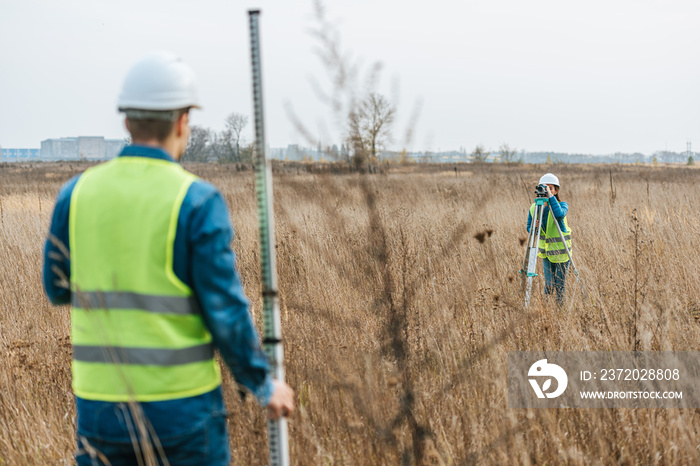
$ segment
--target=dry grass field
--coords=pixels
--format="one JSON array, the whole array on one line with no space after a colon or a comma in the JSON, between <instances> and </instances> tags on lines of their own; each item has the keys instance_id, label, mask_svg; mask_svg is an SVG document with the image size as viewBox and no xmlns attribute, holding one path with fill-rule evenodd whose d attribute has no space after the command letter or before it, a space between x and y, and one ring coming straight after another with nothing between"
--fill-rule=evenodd
<instances>
[{"instance_id":1,"label":"dry grass field","mask_svg":"<svg viewBox=\"0 0 700 466\"><path fill-rule=\"evenodd\" d=\"M291 454L294 464L660 464L700 464L700 412L696 410L655 409L507 409L507 352L519 350L700 350L700 209L700 172L687 167L589 166L489 165L425 170L410 166L375 175L283 175L275 177L276 233L287 378L298 394L298 410L290 421ZM87 166L75 164L0 165L0 465L72 463L75 409L70 384L69 308L49 305L41 286L42 250L55 195L63 182ZM534 304L524 310L518 272L524 255L525 224L535 181L550 169L562 179L561 199L569 202L575 256L589 295L585 300L570 274L563 310L543 299L541 278L536 282ZM220 188L228 201L237 235L233 246L255 319L261 325L256 213L252 173L238 173L226 166L196 165L187 167ZM229 413L230 442L235 464L265 464L267 460L264 413L250 397L242 402L229 375L224 385Z\"/></svg>"}]
</instances>

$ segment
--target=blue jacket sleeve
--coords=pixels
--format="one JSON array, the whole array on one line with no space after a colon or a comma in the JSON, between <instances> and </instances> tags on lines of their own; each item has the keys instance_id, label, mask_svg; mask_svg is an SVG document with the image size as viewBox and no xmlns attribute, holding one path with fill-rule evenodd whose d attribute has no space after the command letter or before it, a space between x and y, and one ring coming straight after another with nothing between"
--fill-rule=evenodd
<instances>
[{"instance_id":1,"label":"blue jacket sleeve","mask_svg":"<svg viewBox=\"0 0 700 466\"><path fill-rule=\"evenodd\" d=\"M568 204L565 202L561 202L561 203L557 201L556 197L553 196L549 198L549 203L551 210L554 215L555 219L563 219L567 215L568 211Z\"/></svg>"},{"instance_id":2,"label":"blue jacket sleeve","mask_svg":"<svg viewBox=\"0 0 700 466\"><path fill-rule=\"evenodd\" d=\"M213 341L237 382L251 391L262 406L266 406L273 391L273 383L268 373L269 367L268 361L260 346L257 333L248 310L248 300L244 294L236 268L234 254L230 246L233 236L233 231L225 203L220 193L211 187L210 194L201 200L201 204L193 210L189 228L189 242L192 286L200 304L204 321L213 337ZM211 186L197 181L200 185Z\"/></svg>"},{"instance_id":3,"label":"blue jacket sleeve","mask_svg":"<svg viewBox=\"0 0 700 466\"><path fill-rule=\"evenodd\" d=\"M557 201L556 197L553 196L549 198L550 209L555 218L558 222L563 233L567 232L563 220L568 213L568 204L565 202L561 202Z\"/></svg>"},{"instance_id":4,"label":"blue jacket sleeve","mask_svg":"<svg viewBox=\"0 0 700 466\"><path fill-rule=\"evenodd\" d=\"M528 211L527 227L527 232L530 233L530 231L532 223L532 215L530 211Z\"/></svg>"},{"instance_id":5,"label":"blue jacket sleeve","mask_svg":"<svg viewBox=\"0 0 700 466\"><path fill-rule=\"evenodd\" d=\"M67 182L59 192L54 210L50 227L44 250L43 282L46 293L50 301L56 305L69 304L71 299L70 282L69 220L70 203L72 192L79 178L79 174Z\"/></svg>"}]
</instances>

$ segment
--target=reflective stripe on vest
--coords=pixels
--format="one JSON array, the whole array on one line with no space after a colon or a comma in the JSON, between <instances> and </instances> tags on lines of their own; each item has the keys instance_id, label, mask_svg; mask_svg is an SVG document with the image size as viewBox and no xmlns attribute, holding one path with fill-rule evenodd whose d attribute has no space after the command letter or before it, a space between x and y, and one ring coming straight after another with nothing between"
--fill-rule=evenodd
<instances>
[{"instance_id":1,"label":"reflective stripe on vest","mask_svg":"<svg viewBox=\"0 0 700 466\"><path fill-rule=\"evenodd\" d=\"M556 220L550 209L547 221L546 228L541 229L538 241L538 257L542 258L546 258L551 262L556 263L560 263L569 261L569 257L559 235L559 230L554 223ZM563 222L566 233L563 233L563 236L570 253L572 251L571 230L568 224L567 217L564 217ZM531 224L533 227L535 222L534 215L535 204L531 204L530 215L533 219Z\"/></svg>"},{"instance_id":2,"label":"reflective stripe on vest","mask_svg":"<svg viewBox=\"0 0 700 466\"><path fill-rule=\"evenodd\" d=\"M546 238L545 241L547 243L552 243L561 242L561 238L558 236L554 237ZM568 234L564 234L564 240L570 240L571 238L571 236L569 232Z\"/></svg>"},{"instance_id":3,"label":"reflective stripe on vest","mask_svg":"<svg viewBox=\"0 0 700 466\"><path fill-rule=\"evenodd\" d=\"M197 313L199 308L196 298L190 297L158 296L127 292L72 292L71 302L72 306L80 308L89 309L117 310L118 309L137 309L155 313L176 314L186 314Z\"/></svg>"},{"instance_id":4,"label":"reflective stripe on vest","mask_svg":"<svg viewBox=\"0 0 700 466\"><path fill-rule=\"evenodd\" d=\"M87 346L75 345L73 356L75 360L86 362L114 363L165 366L172 366L204 361L213 358L214 352L213 344L208 343L187 348L175 349L137 348L121 347Z\"/></svg>"},{"instance_id":5,"label":"reflective stripe on vest","mask_svg":"<svg viewBox=\"0 0 700 466\"><path fill-rule=\"evenodd\" d=\"M197 302L188 286L177 277L173 270L173 246L182 202L195 177L173 162L143 157L121 157L89 169L82 174L71 195L69 222L72 297L71 334L74 350L72 368L74 393L80 398L107 401L156 401L195 396L215 389L220 383L219 365L215 362L211 336L203 322Z\"/></svg>"}]
</instances>

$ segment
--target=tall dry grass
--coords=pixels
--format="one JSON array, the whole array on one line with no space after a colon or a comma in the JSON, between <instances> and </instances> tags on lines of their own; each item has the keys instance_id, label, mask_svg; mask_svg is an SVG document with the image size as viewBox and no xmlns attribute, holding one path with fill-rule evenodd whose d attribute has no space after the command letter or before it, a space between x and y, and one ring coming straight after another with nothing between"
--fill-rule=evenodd
<instances>
[{"instance_id":1,"label":"tall dry grass","mask_svg":"<svg viewBox=\"0 0 700 466\"><path fill-rule=\"evenodd\" d=\"M562 199L570 203L574 250L589 299L583 299L571 274L567 284L568 299L563 310L542 299L542 281L536 282L534 304L524 310L518 273L524 254L525 223L533 186L546 167L485 165L420 171L413 167L390 170L386 175L282 175L275 178L276 235L287 378L297 392L299 409L290 422L291 457L296 464L385 464L408 463L449 464L697 464L700 460L700 416L697 410L651 409L582 409L508 410L506 386L508 350L699 350L700 340L700 263L695 256L700 245L697 171L683 168L558 166L553 169L563 182ZM74 405L70 387L69 309L50 307L41 288L41 255L54 197L63 181L86 166L42 164L0 167L0 355L0 464L70 464L74 447ZM262 323L253 174L235 172L228 166L191 166L192 171L217 185L226 197L237 233L234 247L254 318ZM230 441L235 464L266 463L265 423L262 410L250 399L242 402L229 376L224 382L229 415Z\"/></svg>"}]
</instances>

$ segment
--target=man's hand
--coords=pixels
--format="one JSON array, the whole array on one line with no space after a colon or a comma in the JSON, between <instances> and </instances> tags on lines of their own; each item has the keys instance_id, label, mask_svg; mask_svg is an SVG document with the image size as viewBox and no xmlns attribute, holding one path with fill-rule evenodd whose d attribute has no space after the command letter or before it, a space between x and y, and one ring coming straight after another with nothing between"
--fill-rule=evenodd
<instances>
[{"instance_id":1,"label":"man's hand","mask_svg":"<svg viewBox=\"0 0 700 466\"><path fill-rule=\"evenodd\" d=\"M283 382L274 379L273 383L275 388L267 406L269 419L277 419L282 416L287 417L294 411L294 393L293 389Z\"/></svg>"}]
</instances>

